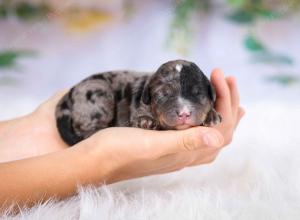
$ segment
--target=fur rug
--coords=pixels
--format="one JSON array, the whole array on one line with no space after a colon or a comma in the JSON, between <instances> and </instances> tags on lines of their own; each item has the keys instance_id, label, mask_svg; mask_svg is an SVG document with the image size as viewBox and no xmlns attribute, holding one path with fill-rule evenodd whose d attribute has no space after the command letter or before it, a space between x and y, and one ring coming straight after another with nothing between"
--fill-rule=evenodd
<instances>
[{"instance_id":1,"label":"fur rug","mask_svg":"<svg viewBox=\"0 0 300 220\"><path fill-rule=\"evenodd\" d=\"M63 201L49 201L27 210L23 210L16 216L10 216L8 210L1 219L82 219L126 219L130 220L151 219L172 219L176 220L207 219L215 220L238 219L250 220L257 219L300 219L300 119L298 115L300 111L300 105L269 103L246 105L247 114L236 133L233 143L224 149L214 163L193 168L188 168L181 171L166 175L155 176L123 182L117 184L96 188L88 187L79 189L79 195Z\"/></svg>"}]
</instances>

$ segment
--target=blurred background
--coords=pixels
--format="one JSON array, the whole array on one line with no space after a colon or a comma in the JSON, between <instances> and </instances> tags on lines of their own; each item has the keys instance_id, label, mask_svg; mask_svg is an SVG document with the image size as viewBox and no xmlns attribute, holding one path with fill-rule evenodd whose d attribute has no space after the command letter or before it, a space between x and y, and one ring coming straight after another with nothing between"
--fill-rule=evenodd
<instances>
[{"instance_id":1,"label":"blurred background","mask_svg":"<svg viewBox=\"0 0 300 220\"><path fill-rule=\"evenodd\" d=\"M103 0L0 0L0 119L5 119L24 114L31 111L40 103L58 90L69 87L91 74L107 70L128 69L146 71L154 71L163 63L172 59L186 59L195 62L209 76L213 68L218 67L222 68L226 74L236 76L241 91L242 103L245 107L259 104L280 107L285 105L285 110L300 105L300 0L294 0L152 0L113 0L109 1Z\"/></svg>"},{"instance_id":2,"label":"blurred background","mask_svg":"<svg viewBox=\"0 0 300 220\"><path fill-rule=\"evenodd\" d=\"M125 185L127 193L127 187L132 186L133 197L119 196L113 207L110 195L107 200L87 199L83 196L79 206L84 208L82 213L96 212L90 207L99 207L102 219L105 214L105 207L109 207L106 216L120 216L123 211L127 219L143 219L156 213L176 213L175 219L193 213L197 213L204 219L299 219L300 195L300 135L300 0L129 0L0 0L0 120L7 119L31 112L43 101L59 90L70 87L89 75L102 71L123 69L147 71L154 71L164 62L174 59L185 59L195 62L208 77L215 66L222 68L226 75L234 75L237 79L241 95L241 104L246 110L246 115L236 132L233 145L222 152L216 162L209 166L203 166L168 175L153 177L153 181L145 180ZM43 208L37 208L37 216L44 216L38 212ZM61 213L56 208L52 215ZM168 195L175 195L170 202ZM144 206L144 199L151 201ZM136 190L141 187L141 194ZM168 196L164 199L165 192Z\"/></svg>"}]
</instances>

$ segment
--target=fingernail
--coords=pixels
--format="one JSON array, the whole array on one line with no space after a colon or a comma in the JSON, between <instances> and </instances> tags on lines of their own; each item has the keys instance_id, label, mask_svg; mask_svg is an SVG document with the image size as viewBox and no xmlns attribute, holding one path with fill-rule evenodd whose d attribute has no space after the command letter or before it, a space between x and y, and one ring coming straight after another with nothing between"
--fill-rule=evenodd
<instances>
[{"instance_id":1,"label":"fingernail","mask_svg":"<svg viewBox=\"0 0 300 220\"><path fill-rule=\"evenodd\" d=\"M220 138L214 133L212 132L208 132L204 134L203 137L203 141L207 146L214 147L219 147L221 143L221 142Z\"/></svg>"}]
</instances>

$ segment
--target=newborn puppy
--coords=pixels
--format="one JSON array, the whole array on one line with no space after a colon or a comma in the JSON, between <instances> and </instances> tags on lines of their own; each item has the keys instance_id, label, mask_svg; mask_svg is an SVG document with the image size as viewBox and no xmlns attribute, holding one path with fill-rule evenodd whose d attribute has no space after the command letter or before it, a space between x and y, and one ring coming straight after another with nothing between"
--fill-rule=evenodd
<instances>
[{"instance_id":1,"label":"newborn puppy","mask_svg":"<svg viewBox=\"0 0 300 220\"><path fill-rule=\"evenodd\" d=\"M90 136L100 129L117 126L125 126L159 130L174 129L178 130L200 125L207 126L215 125L221 122L221 116L214 110L214 104L216 97L214 90L210 82L196 64L182 60L170 61L160 66L158 70L153 74L144 74L126 71L121 71L107 72L90 76L76 85L61 99L56 108L56 117L58 130L62 138L67 144L72 145Z\"/></svg>"}]
</instances>

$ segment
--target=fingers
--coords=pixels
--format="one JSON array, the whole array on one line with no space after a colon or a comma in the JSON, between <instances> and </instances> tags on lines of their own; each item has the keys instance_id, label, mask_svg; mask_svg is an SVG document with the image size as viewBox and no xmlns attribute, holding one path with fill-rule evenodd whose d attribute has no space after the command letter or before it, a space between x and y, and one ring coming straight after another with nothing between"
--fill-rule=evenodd
<instances>
[{"instance_id":1,"label":"fingers","mask_svg":"<svg viewBox=\"0 0 300 220\"><path fill-rule=\"evenodd\" d=\"M238 108L238 113L237 120L235 125L235 129L236 129L241 119L245 114L245 110L241 107Z\"/></svg>"},{"instance_id":2,"label":"fingers","mask_svg":"<svg viewBox=\"0 0 300 220\"><path fill-rule=\"evenodd\" d=\"M222 147L224 140L223 136L221 134L217 129L205 127L195 127L189 129L178 131L154 131L147 137L149 138L147 142L151 145L147 148L152 148L152 152L156 152L159 155L171 154L181 152L189 151L193 151L198 149L213 148L217 148Z\"/></svg>"},{"instance_id":3,"label":"fingers","mask_svg":"<svg viewBox=\"0 0 300 220\"><path fill-rule=\"evenodd\" d=\"M236 79L232 76L228 77L226 79L230 92L231 100L231 105L234 112L235 110L235 114L236 113L240 104L240 101L239 94L236 82Z\"/></svg>"},{"instance_id":4,"label":"fingers","mask_svg":"<svg viewBox=\"0 0 300 220\"><path fill-rule=\"evenodd\" d=\"M214 69L211 76L211 81L215 88L217 97L215 107L216 105L216 110L220 113L224 120L225 120L230 117L231 113L231 96L229 88L225 78L224 75L220 69Z\"/></svg>"},{"instance_id":5,"label":"fingers","mask_svg":"<svg viewBox=\"0 0 300 220\"><path fill-rule=\"evenodd\" d=\"M118 151L123 152L123 156L129 152L130 157L136 157L140 159L156 159L166 155L192 151L200 149L207 149L211 148L218 149L222 147L224 142L224 139L220 132L215 128L198 126L184 130L177 131L173 130L162 131L148 130L136 128L122 127L107 128L100 131L91 137L97 144L95 145L100 145L111 151Z\"/></svg>"}]
</instances>

